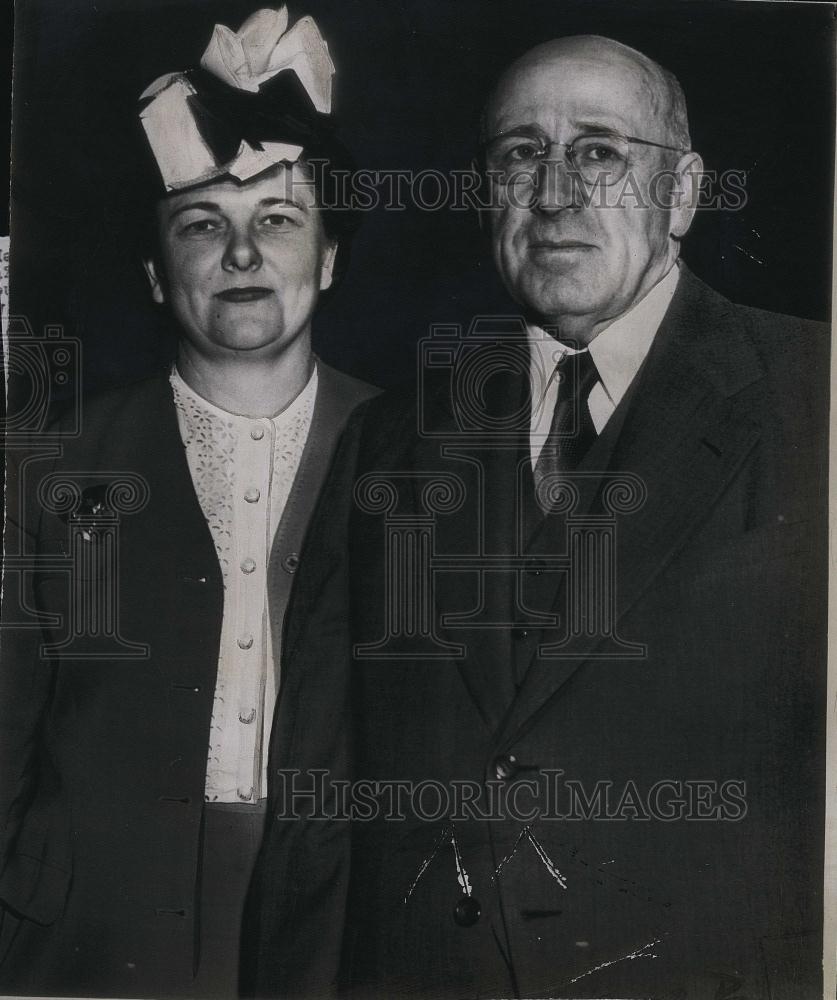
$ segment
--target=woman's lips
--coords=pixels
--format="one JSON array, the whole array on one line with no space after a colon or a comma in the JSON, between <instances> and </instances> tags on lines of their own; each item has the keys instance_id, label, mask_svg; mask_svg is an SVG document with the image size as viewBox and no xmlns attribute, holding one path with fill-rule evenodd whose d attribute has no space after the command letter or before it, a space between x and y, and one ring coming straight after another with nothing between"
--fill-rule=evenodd
<instances>
[{"instance_id":1,"label":"woman's lips","mask_svg":"<svg viewBox=\"0 0 837 1000\"><path fill-rule=\"evenodd\" d=\"M258 286L248 286L232 288L216 293L215 297L227 302L236 303L243 303L255 301L266 297L272 294L272 289Z\"/></svg>"},{"instance_id":2,"label":"woman's lips","mask_svg":"<svg viewBox=\"0 0 837 1000\"><path fill-rule=\"evenodd\" d=\"M530 244L530 251L544 253L555 252L559 253L585 251L595 249L593 245L574 240L563 240L551 241L547 240L545 241L538 241Z\"/></svg>"}]
</instances>

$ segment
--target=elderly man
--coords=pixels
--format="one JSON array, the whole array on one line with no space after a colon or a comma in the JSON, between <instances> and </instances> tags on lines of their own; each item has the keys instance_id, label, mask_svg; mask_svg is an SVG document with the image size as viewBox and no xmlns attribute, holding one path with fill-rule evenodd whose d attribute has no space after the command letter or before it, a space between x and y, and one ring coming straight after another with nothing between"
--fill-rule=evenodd
<instances>
[{"instance_id":1,"label":"elderly man","mask_svg":"<svg viewBox=\"0 0 837 1000\"><path fill-rule=\"evenodd\" d=\"M312 354L311 321L320 298L340 276L352 226L326 185L345 160L329 111L333 67L314 21L304 17L289 28L287 9L257 11L237 33L218 25L199 67L158 78L142 95L140 115L154 188L146 219L154 233L144 260L152 297L173 314L179 329L176 363L167 370L85 401L82 432L55 449L35 440L33 453L10 473L6 550L23 559L21 605L15 579L6 578L2 655L0 822L2 826L0 989L16 993L128 996L235 996L238 988L239 937L245 898L265 821L267 749L276 696L282 623L309 518L341 431L353 407L371 394L372 388L326 366ZM21 606L36 614L38 628L14 627Z\"/></svg>"},{"instance_id":2,"label":"elderly man","mask_svg":"<svg viewBox=\"0 0 837 1000\"><path fill-rule=\"evenodd\" d=\"M692 220L700 158L691 149L683 94L674 76L638 52L605 38L577 36L538 46L504 73L485 109L481 160L491 195L487 217L496 268L525 315L520 321L458 339L443 332L428 339L426 361L417 401L385 396L366 405L351 421L312 533L286 631L284 688L274 731L271 812L276 814L260 867L260 989L267 994L439 997L766 997L818 995L821 940L826 334L813 323L733 305L678 264L679 245Z\"/></svg>"}]
</instances>

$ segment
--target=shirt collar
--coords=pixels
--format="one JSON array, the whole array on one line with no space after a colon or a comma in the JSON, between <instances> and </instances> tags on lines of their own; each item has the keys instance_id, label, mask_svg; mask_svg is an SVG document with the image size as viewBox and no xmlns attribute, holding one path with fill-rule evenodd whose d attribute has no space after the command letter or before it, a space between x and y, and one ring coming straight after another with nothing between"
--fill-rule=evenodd
<instances>
[{"instance_id":1,"label":"shirt collar","mask_svg":"<svg viewBox=\"0 0 837 1000\"><path fill-rule=\"evenodd\" d=\"M234 426L249 426L267 419L278 430L287 425L316 395L318 380L317 363L313 365L312 373L304 388L286 408L276 415L266 418L248 417L222 409L200 395L184 381L177 368L176 362L173 362L169 380L180 394L190 399L198 409L230 423Z\"/></svg>"},{"instance_id":2,"label":"shirt collar","mask_svg":"<svg viewBox=\"0 0 837 1000\"><path fill-rule=\"evenodd\" d=\"M589 350L598 372L601 383L614 406L618 405L637 373L648 352L676 289L679 277L679 269L676 264L640 301L599 333L590 344ZM558 360L566 353L576 353L573 349L557 341L541 328L533 325L526 325L530 348L533 397L542 399Z\"/></svg>"}]
</instances>

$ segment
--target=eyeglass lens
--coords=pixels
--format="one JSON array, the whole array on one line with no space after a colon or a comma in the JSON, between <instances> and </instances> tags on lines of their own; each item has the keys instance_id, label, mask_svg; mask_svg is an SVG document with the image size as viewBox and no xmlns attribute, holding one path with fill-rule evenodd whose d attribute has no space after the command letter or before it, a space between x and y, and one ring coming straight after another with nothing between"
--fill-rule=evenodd
<instances>
[{"instance_id":1,"label":"eyeglass lens","mask_svg":"<svg viewBox=\"0 0 837 1000\"><path fill-rule=\"evenodd\" d=\"M587 135L577 138L565 151L565 158L568 168L577 173L587 185L612 184L623 178L628 168L630 143L625 139L610 135ZM534 181L540 164L544 162L549 151L554 146L562 147L557 143L547 143L538 139L515 136L505 136L488 146L486 167L504 184L511 184L520 181Z\"/></svg>"}]
</instances>

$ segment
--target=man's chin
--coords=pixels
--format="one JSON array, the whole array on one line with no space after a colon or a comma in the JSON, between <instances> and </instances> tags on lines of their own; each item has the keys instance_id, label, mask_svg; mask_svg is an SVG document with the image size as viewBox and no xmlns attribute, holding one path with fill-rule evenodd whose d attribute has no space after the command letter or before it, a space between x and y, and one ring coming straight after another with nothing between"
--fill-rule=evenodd
<instances>
[{"instance_id":1,"label":"man's chin","mask_svg":"<svg viewBox=\"0 0 837 1000\"><path fill-rule=\"evenodd\" d=\"M539 325L554 325L561 326L563 322L571 321L589 314L590 310L590 302L584 300L581 295L575 295L564 293L558 294L552 293L528 296L523 301L529 315L533 317Z\"/></svg>"}]
</instances>

